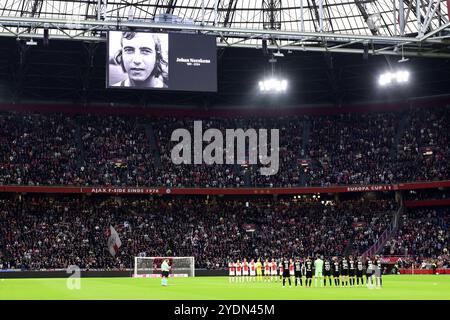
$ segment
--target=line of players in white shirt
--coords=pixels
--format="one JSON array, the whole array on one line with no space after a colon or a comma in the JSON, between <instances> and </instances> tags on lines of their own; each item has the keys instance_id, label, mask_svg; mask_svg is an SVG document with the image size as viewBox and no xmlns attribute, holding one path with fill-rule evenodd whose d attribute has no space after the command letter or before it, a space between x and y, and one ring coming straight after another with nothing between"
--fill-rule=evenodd
<instances>
[{"instance_id":1,"label":"line of players in white shirt","mask_svg":"<svg viewBox=\"0 0 450 320\"><path fill-rule=\"evenodd\" d=\"M266 281L269 276L271 281L278 278L278 275L283 275L283 266L281 260L278 264L273 258L270 262L267 258L264 264L258 264L259 260L256 263L253 258L249 263L245 258L241 263L239 259L235 262L229 261L229 271L230 281L232 281L233 277L244 277L243 279L248 276L254 277L259 275L260 276L264 276ZM290 273L294 274L294 268L292 263L290 269ZM257 278L250 278L250 280L254 280ZM250 281L247 278L246 281Z\"/></svg>"},{"instance_id":2,"label":"line of players in white shirt","mask_svg":"<svg viewBox=\"0 0 450 320\"><path fill-rule=\"evenodd\" d=\"M236 262L230 261L228 265L229 267L229 271L230 283L235 278L239 279L236 281L255 281L257 277L261 277L264 275L266 281L270 277L271 281L278 278L278 272L280 269L280 276L283 272L283 267L281 261L278 265L273 258L270 263L267 258L263 265L258 258L257 262L253 259L249 262L244 258L242 262L238 259ZM294 270L292 264L292 275L294 275ZM251 278L247 278L250 276Z\"/></svg>"}]
</instances>

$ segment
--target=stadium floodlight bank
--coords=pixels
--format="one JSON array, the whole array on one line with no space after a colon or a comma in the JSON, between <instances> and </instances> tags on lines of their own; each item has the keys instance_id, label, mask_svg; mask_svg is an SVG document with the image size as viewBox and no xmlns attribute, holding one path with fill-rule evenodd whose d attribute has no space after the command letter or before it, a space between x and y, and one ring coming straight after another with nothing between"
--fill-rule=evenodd
<instances>
[{"instance_id":1,"label":"stadium floodlight bank","mask_svg":"<svg viewBox=\"0 0 450 320\"><path fill-rule=\"evenodd\" d=\"M133 277L161 277L161 264L165 259L169 259L169 264L171 268L169 276L172 277L195 277L195 270L194 257L135 257L134 262L134 272Z\"/></svg>"}]
</instances>

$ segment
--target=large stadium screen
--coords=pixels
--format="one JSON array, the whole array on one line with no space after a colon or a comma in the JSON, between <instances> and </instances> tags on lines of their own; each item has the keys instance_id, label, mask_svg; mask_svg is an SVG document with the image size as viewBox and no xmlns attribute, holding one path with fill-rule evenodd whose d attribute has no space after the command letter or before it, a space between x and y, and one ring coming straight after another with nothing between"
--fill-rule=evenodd
<instances>
[{"instance_id":1,"label":"large stadium screen","mask_svg":"<svg viewBox=\"0 0 450 320\"><path fill-rule=\"evenodd\" d=\"M162 33L110 31L108 37L108 60L106 82L107 88L115 89L126 88L136 89L217 92L217 63L216 38L212 36L178 33Z\"/></svg>"}]
</instances>

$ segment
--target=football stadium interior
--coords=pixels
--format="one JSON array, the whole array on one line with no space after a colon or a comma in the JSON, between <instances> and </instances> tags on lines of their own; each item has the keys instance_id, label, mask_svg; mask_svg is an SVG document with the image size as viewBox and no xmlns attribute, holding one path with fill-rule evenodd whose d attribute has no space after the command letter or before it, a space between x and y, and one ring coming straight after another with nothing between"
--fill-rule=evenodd
<instances>
[{"instance_id":1,"label":"football stadium interior","mask_svg":"<svg viewBox=\"0 0 450 320\"><path fill-rule=\"evenodd\" d=\"M450 299L450 4L450 0L17 0L0 0L0 299Z\"/></svg>"}]
</instances>

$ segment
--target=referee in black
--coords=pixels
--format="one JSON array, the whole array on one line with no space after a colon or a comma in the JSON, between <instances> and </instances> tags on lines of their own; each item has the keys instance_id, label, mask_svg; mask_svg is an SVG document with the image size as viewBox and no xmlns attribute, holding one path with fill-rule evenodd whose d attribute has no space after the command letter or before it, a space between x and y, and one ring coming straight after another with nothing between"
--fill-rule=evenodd
<instances>
[{"instance_id":1,"label":"referee in black","mask_svg":"<svg viewBox=\"0 0 450 320\"><path fill-rule=\"evenodd\" d=\"M287 259L286 256L283 260L283 289L285 286L286 278L288 279L290 288L292 288L290 273L289 269L290 263L289 259Z\"/></svg>"}]
</instances>

